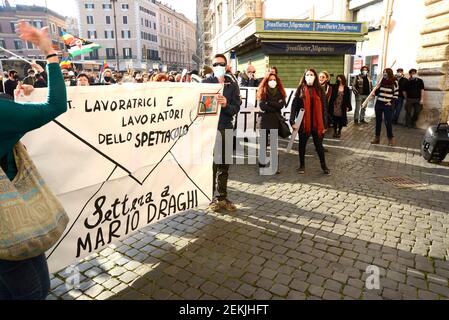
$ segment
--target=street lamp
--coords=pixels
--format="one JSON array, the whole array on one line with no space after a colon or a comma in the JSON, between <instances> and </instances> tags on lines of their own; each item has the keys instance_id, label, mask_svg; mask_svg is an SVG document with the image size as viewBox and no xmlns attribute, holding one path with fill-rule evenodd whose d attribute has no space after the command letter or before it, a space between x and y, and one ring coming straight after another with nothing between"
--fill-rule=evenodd
<instances>
[{"instance_id":1,"label":"street lamp","mask_svg":"<svg viewBox=\"0 0 449 320\"><path fill-rule=\"evenodd\" d=\"M115 3L116 5L117 0L109 0L112 2L113 8L114 20L115 38L115 42L116 60L116 71L119 71L119 57L118 40L117 25L116 12L116 8Z\"/></svg>"}]
</instances>

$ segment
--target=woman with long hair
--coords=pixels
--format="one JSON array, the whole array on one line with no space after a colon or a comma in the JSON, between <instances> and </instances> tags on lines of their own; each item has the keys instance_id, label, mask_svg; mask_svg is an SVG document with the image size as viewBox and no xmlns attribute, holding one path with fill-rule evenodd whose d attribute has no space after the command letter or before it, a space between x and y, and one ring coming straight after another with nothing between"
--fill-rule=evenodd
<instances>
[{"instance_id":1,"label":"woman with long hair","mask_svg":"<svg viewBox=\"0 0 449 320\"><path fill-rule=\"evenodd\" d=\"M321 168L326 175L330 175L330 171L326 165L324 149L322 143L326 129L327 115L325 111L326 99L324 92L321 87L318 80L318 75L314 69L308 69L304 74L297 89L292 105L292 111L290 117L290 122L294 130L298 130L299 140L299 160L300 166L298 170L299 174L305 174L305 154L307 142L310 136L312 136L317 153L320 159ZM299 128L296 124L296 119L301 109L304 109L304 116Z\"/></svg>"},{"instance_id":2,"label":"woman with long hair","mask_svg":"<svg viewBox=\"0 0 449 320\"><path fill-rule=\"evenodd\" d=\"M333 138L340 138L343 127L347 126L348 121L347 116L347 112L352 110L351 99L351 93L349 88L347 85L347 81L344 75L340 74L337 77L336 83L332 91L332 94L329 103L329 110L331 117L333 120L334 133Z\"/></svg>"},{"instance_id":3,"label":"woman with long hair","mask_svg":"<svg viewBox=\"0 0 449 320\"><path fill-rule=\"evenodd\" d=\"M384 120L387 132L387 136L389 141L389 146L394 146L394 139L392 125L393 110L396 98L398 99L399 90L399 86L397 81L391 68L386 68L383 73L383 79L381 80L375 93L377 97L377 101L375 107L376 122L375 137L373 141L370 142L373 144L380 144L380 136L381 132L382 120Z\"/></svg>"},{"instance_id":4,"label":"woman with long hair","mask_svg":"<svg viewBox=\"0 0 449 320\"><path fill-rule=\"evenodd\" d=\"M257 98L259 102L260 109L262 110L260 121L260 129L266 129L266 137L260 137L262 158L265 158L266 150L266 142L268 141L270 128L280 130L280 121L284 121L282 116L281 111L286 105L286 92L281 80L277 74L267 74L259 85L258 89ZM267 164L261 162L260 160L259 165L263 167ZM279 174L280 170L277 170L277 174Z\"/></svg>"}]
</instances>

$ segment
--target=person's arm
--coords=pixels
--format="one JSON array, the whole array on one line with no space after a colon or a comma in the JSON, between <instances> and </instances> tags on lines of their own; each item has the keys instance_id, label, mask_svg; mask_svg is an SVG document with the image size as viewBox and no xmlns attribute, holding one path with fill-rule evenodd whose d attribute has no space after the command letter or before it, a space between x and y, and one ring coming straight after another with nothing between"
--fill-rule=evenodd
<instances>
[{"instance_id":1,"label":"person's arm","mask_svg":"<svg viewBox=\"0 0 449 320\"><path fill-rule=\"evenodd\" d=\"M348 112L352 111L351 93L349 87L346 87L345 90L346 94L345 92L347 104L347 110Z\"/></svg>"},{"instance_id":2,"label":"person's arm","mask_svg":"<svg viewBox=\"0 0 449 320\"><path fill-rule=\"evenodd\" d=\"M48 80L49 89L46 103L18 103L11 101L1 101L0 116L0 133L4 134L15 133L25 133L40 127L54 119L67 110L67 95L63 77L59 65L58 55L47 58ZM54 54L48 34L48 28L44 28L39 30L22 21L19 24L20 39L31 42L38 46L46 56Z\"/></svg>"},{"instance_id":3,"label":"person's arm","mask_svg":"<svg viewBox=\"0 0 449 320\"><path fill-rule=\"evenodd\" d=\"M423 105L424 103L424 96L425 90L424 83L421 79L421 95L420 104Z\"/></svg>"},{"instance_id":4,"label":"person's arm","mask_svg":"<svg viewBox=\"0 0 449 320\"><path fill-rule=\"evenodd\" d=\"M358 77L356 76L354 79L352 86L353 93L356 95L359 95L358 81Z\"/></svg>"},{"instance_id":5,"label":"person's arm","mask_svg":"<svg viewBox=\"0 0 449 320\"><path fill-rule=\"evenodd\" d=\"M299 112L302 107L302 99L296 95L292 103L291 111L289 120L291 125L293 126L295 124L297 116L298 116Z\"/></svg>"},{"instance_id":6,"label":"person's arm","mask_svg":"<svg viewBox=\"0 0 449 320\"><path fill-rule=\"evenodd\" d=\"M232 94L229 98L231 99L227 99L227 103L226 107L222 108L221 112L222 112L231 116L237 115L240 110L240 107L242 102L240 96L240 91L238 85L235 83L228 84L233 86Z\"/></svg>"}]
</instances>

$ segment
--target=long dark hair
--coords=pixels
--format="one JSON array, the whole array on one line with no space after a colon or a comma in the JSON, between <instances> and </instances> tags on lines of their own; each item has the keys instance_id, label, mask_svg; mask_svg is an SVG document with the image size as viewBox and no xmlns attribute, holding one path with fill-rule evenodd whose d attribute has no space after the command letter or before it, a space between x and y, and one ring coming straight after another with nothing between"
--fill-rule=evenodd
<instances>
[{"instance_id":1,"label":"long dark hair","mask_svg":"<svg viewBox=\"0 0 449 320\"><path fill-rule=\"evenodd\" d=\"M314 68L310 68L308 69L306 69L301 79L298 87L296 91L296 96L300 97L301 99L303 96L303 91L305 86L306 88L307 84L305 78L306 75L309 71L313 73L315 77L315 79L313 85L312 85L315 89L317 94L320 94L322 91L322 89L319 83L318 75Z\"/></svg>"},{"instance_id":2,"label":"long dark hair","mask_svg":"<svg viewBox=\"0 0 449 320\"><path fill-rule=\"evenodd\" d=\"M383 72L387 73L387 79L383 79L382 82L383 82L382 84L390 85L391 86L395 83L396 79L393 70L391 68L387 68L383 70L385 71Z\"/></svg>"},{"instance_id":3,"label":"long dark hair","mask_svg":"<svg viewBox=\"0 0 449 320\"><path fill-rule=\"evenodd\" d=\"M339 79L340 79L340 84L344 85L342 86L347 86L347 82L346 77L342 74L339 75L338 74L336 78Z\"/></svg>"},{"instance_id":4,"label":"long dark hair","mask_svg":"<svg viewBox=\"0 0 449 320\"><path fill-rule=\"evenodd\" d=\"M267 89L270 76L274 76L276 79L277 84L277 88L281 95L285 100L286 96L286 93L283 85L281 80L277 74L273 74L271 73L267 75L266 75L259 85L258 90L257 99L260 100L266 100L267 96Z\"/></svg>"}]
</instances>

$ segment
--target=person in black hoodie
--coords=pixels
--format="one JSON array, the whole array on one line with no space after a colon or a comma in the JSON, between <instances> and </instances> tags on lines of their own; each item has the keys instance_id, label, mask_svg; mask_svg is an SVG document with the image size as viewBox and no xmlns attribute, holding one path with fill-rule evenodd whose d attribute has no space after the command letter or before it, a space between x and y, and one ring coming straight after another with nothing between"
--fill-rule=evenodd
<instances>
[{"instance_id":1,"label":"person in black hoodie","mask_svg":"<svg viewBox=\"0 0 449 320\"><path fill-rule=\"evenodd\" d=\"M227 188L229 165L225 163L225 146L227 142L232 144L232 141L226 141L226 130L233 130L233 118L240 110L241 101L240 94L240 89L238 83L227 72L227 60L225 56L221 54L216 54L213 60L213 76L202 80L202 83L219 83L223 85L223 95L219 95L218 102L221 107L221 111L218 126L218 132L221 136L221 160L218 164L214 160L213 169L213 194L217 188L218 196L209 204L209 208L215 212L223 209L227 211L234 211L238 208L227 198Z\"/></svg>"},{"instance_id":2,"label":"person in black hoodie","mask_svg":"<svg viewBox=\"0 0 449 320\"><path fill-rule=\"evenodd\" d=\"M351 91L347 85L347 81L345 75L338 75L335 86L333 87L332 92L329 103L329 110L331 117L333 120L334 133L333 138L340 138L341 136L342 128L348 125L347 112L352 111L351 98Z\"/></svg>"},{"instance_id":3,"label":"person in black hoodie","mask_svg":"<svg viewBox=\"0 0 449 320\"><path fill-rule=\"evenodd\" d=\"M275 73L271 73L266 75L259 86L257 96L260 108L262 112L260 118L260 128L265 130L266 137L260 137L261 159L258 166L262 167L266 166L265 159L267 141L269 141L269 130L274 129L280 130L280 121L284 121L280 111L286 106L286 93L280 78ZM278 168L276 174L280 173Z\"/></svg>"}]
</instances>

